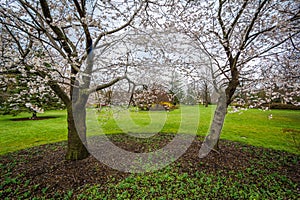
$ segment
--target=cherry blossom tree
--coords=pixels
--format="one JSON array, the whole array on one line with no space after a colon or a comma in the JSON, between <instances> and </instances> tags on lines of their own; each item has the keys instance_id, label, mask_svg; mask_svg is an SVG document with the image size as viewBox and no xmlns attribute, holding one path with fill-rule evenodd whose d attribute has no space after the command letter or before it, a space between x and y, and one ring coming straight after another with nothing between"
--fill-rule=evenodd
<instances>
[{"instance_id":1,"label":"cherry blossom tree","mask_svg":"<svg viewBox=\"0 0 300 200\"><path fill-rule=\"evenodd\" d=\"M44 79L34 74L29 71L20 71L17 66L10 66L9 70L6 70L5 62L8 58L6 52L11 48L9 40L9 34L6 29L1 26L1 36L0 41L2 49L1 50L1 61L3 61L1 66L0 83L1 92L0 93L2 98L0 111L4 114L11 114L16 115L21 112L28 111L32 113L31 119L35 119L37 117L36 113L43 113L46 108L46 110L53 109L57 109L64 108L64 106L60 99L54 93L49 86L44 84Z\"/></svg>"},{"instance_id":2,"label":"cherry blossom tree","mask_svg":"<svg viewBox=\"0 0 300 200\"><path fill-rule=\"evenodd\" d=\"M32 113L31 119L37 119L37 113L42 113L46 110L61 109L65 108L64 104L60 100L51 89L49 86L43 85L43 82L40 77L23 77L18 73L16 74L7 74L2 77L1 83L6 83L1 86L2 90L1 93L4 99L1 104L1 108L0 109L3 114L11 114L16 115L22 112L28 112ZM33 85L38 82L38 85Z\"/></svg>"},{"instance_id":3,"label":"cherry blossom tree","mask_svg":"<svg viewBox=\"0 0 300 200\"><path fill-rule=\"evenodd\" d=\"M258 70L256 74L257 78L255 79L248 76L247 79L242 80L241 79L242 83L238 89L238 92L234 101L237 105L249 107L258 107L264 109L270 109L276 106L283 108L292 108L297 109L297 106L300 106L300 84L299 80L300 74L299 65L297 60L299 59L300 51L295 48L291 41L290 41L283 45L283 51L271 57L262 58L260 63L255 64ZM284 106L288 104L288 106Z\"/></svg>"},{"instance_id":4,"label":"cherry blossom tree","mask_svg":"<svg viewBox=\"0 0 300 200\"><path fill-rule=\"evenodd\" d=\"M151 109L155 110L156 109L160 109L162 108L169 111L175 107L175 95L168 93L166 88L165 88L161 85L154 84L149 87L144 85L143 89L139 89L134 92L132 101L133 105L138 107L139 109L148 111Z\"/></svg>"},{"instance_id":5,"label":"cherry blossom tree","mask_svg":"<svg viewBox=\"0 0 300 200\"><path fill-rule=\"evenodd\" d=\"M11 71L16 66L18 73L30 73L40 77L44 80L44 84L49 86L67 107L68 125L68 145L66 159L75 160L86 158L89 154L85 146L85 105L90 94L108 87L123 79L127 78L125 73L121 76L112 75L108 72L113 68L121 69L124 65L123 60L119 59L115 62L111 63L94 64L95 56L94 50L98 48L101 50L97 55L101 61L101 51L104 52L114 41L109 38L118 33L123 33L129 29L140 11L145 9L148 4L144 1L105 1L67 0L58 1L50 0L41 0L37 1L29 0L7 0L1 2L0 11L0 20L1 28L6 32L5 36L2 40L1 57L1 75L5 74L5 71ZM90 74L96 70L110 75L106 80L100 81L90 87L92 78ZM74 115L74 110L80 110L81 115ZM75 123L79 124L75 127Z\"/></svg>"},{"instance_id":6,"label":"cherry blossom tree","mask_svg":"<svg viewBox=\"0 0 300 200\"><path fill-rule=\"evenodd\" d=\"M264 0L250 1L246 0L241 2L239 1L223 0L215 1L193 1L181 2L180 6L173 10L174 21L181 21L174 26L178 26L178 30L194 39L195 43L199 50L204 51L210 60L208 67L212 69L212 76L215 81L214 87L220 95L210 131L204 142L200 153L200 157L205 157L213 148L218 149L218 142L228 107L232 101L237 88L240 84L240 80L247 75L256 73L255 63L260 62L261 58L273 56L283 49L280 47L291 39L299 37L299 9L299 1L274 1Z\"/></svg>"},{"instance_id":7,"label":"cherry blossom tree","mask_svg":"<svg viewBox=\"0 0 300 200\"><path fill-rule=\"evenodd\" d=\"M241 2L232 0L187 1L183 0L151 1L134 0L128 1L108 1L64 0L60 1L46 0L5 0L0 7L0 19L1 29L6 32L1 40L1 75L17 66L18 73L30 73L40 77L44 80L44 84L49 86L67 107L68 117L68 142L67 159L75 160L84 158L88 156L88 152L85 146L86 116L85 106L90 94L109 87L123 80L127 80L131 84L135 85L131 79L135 73L143 74L143 71L165 67L174 68L185 77L193 77L198 76L197 82L202 78L199 69L208 68L211 74L206 78L219 94L218 103L208 137L205 140L200 157L206 156L217 142L220 136L227 110L242 79L256 74L261 67L257 65L261 59L276 55L283 50L282 46L289 41L298 44L295 38L299 37L299 2L287 0L281 1L259 0L254 1L246 0ZM134 72L128 68L137 66L141 67ZM74 115L74 110L79 111L81 115ZM79 125L76 130L75 123ZM167 69L164 73L169 74Z\"/></svg>"}]
</instances>

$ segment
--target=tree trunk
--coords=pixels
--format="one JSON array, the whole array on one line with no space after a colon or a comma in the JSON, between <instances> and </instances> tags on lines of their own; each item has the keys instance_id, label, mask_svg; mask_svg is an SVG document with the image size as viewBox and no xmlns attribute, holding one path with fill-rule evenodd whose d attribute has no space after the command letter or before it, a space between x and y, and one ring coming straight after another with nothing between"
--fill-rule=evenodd
<instances>
[{"instance_id":1,"label":"tree trunk","mask_svg":"<svg viewBox=\"0 0 300 200\"><path fill-rule=\"evenodd\" d=\"M220 136L221 131L223 126L226 114L227 108L226 100L226 96L225 92L222 92L218 98L217 107L215 111L212 124L211 124L209 133L206 137L203 143L199 152L199 157L202 158L206 157L209 153L209 152L215 148L218 148L218 143Z\"/></svg>"},{"instance_id":2,"label":"tree trunk","mask_svg":"<svg viewBox=\"0 0 300 200\"><path fill-rule=\"evenodd\" d=\"M219 139L221 138L219 138L213 148L214 150L218 151L219 149ZM224 116L224 118L225 118L225 117Z\"/></svg>"},{"instance_id":3,"label":"tree trunk","mask_svg":"<svg viewBox=\"0 0 300 200\"><path fill-rule=\"evenodd\" d=\"M36 119L37 117L37 116L36 112L33 112L32 115L31 119Z\"/></svg>"},{"instance_id":4,"label":"tree trunk","mask_svg":"<svg viewBox=\"0 0 300 200\"><path fill-rule=\"evenodd\" d=\"M208 153L212 150L218 150L219 148L218 144L219 144L220 135L222 130L226 114L227 114L227 108L230 104L232 101L232 97L234 94L236 89L239 84L239 73L236 67L236 62L235 60L230 62L234 63L230 65L232 78L229 82L227 87L224 92L220 88L218 92L220 96L219 96L217 104L217 107L214 114L213 121L211 125L209 134L206 137L203 143L199 152L199 157L202 158L208 155Z\"/></svg>"},{"instance_id":5,"label":"tree trunk","mask_svg":"<svg viewBox=\"0 0 300 200\"><path fill-rule=\"evenodd\" d=\"M68 120L67 118L68 124L68 147L66 157L67 160L80 160L88 157L89 156L89 152L87 151L86 144L86 124L85 120L86 116L86 112L85 109L80 110L80 113L76 111L74 114L72 106L71 108L68 108Z\"/></svg>"},{"instance_id":6,"label":"tree trunk","mask_svg":"<svg viewBox=\"0 0 300 200\"><path fill-rule=\"evenodd\" d=\"M205 97L205 107L208 107L208 94L206 92Z\"/></svg>"},{"instance_id":7,"label":"tree trunk","mask_svg":"<svg viewBox=\"0 0 300 200\"><path fill-rule=\"evenodd\" d=\"M205 107L208 107L208 102L209 104L208 99L208 86L206 82L205 84Z\"/></svg>"}]
</instances>

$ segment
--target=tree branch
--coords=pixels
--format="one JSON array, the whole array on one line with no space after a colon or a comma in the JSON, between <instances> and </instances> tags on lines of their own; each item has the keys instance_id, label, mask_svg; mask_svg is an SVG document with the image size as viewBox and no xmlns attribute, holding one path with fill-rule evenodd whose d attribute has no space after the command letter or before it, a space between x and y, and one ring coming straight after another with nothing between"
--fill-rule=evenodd
<instances>
[{"instance_id":1,"label":"tree branch","mask_svg":"<svg viewBox=\"0 0 300 200\"><path fill-rule=\"evenodd\" d=\"M259 57L273 49L281 45L287 41L288 40L294 37L299 34L300 34L300 31L299 31L295 33L286 38L274 45L256 54L256 55L249 58L244 61L245 62L240 63L240 65L244 64L254 59Z\"/></svg>"},{"instance_id":2,"label":"tree branch","mask_svg":"<svg viewBox=\"0 0 300 200\"><path fill-rule=\"evenodd\" d=\"M234 29L234 28L238 21L245 9L248 4L248 0L244 0L244 3L238 13L234 20L230 26L226 35L229 36Z\"/></svg>"},{"instance_id":3,"label":"tree branch","mask_svg":"<svg viewBox=\"0 0 300 200\"><path fill-rule=\"evenodd\" d=\"M46 23L47 23L57 36L59 41L61 42L63 48L67 53L69 57L71 57L72 51L68 44L66 39L66 35L56 26L55 26L52 24L53 20L50 11L49 6L47 2L47 0L40 0L40 3L42 8L43 14L45 18ZM75 51L74 53L76 53Z\"/></svg>"},{"instance_id":4,"label":"tree branch","mask_svg":"<svg viewBox=\"0 0 300 200\"><path fill-rule=\"evenodd\" d=\"M250 26L247 26L244 32L245 32L244 35L242 43L241 41L241 46L239 48L240 52L241 51L244 49L247 42L249 38L250 32L251 32L256 20L257 19L259 14L264 6L267 2L269 0L263 0L263 1L259 6L256 11L253 18L252 19L249 25Z\"/></svg>"},{"instance_id":5,"label":"tree branch","mask_svg":"<svg viewBox=\"0 0 300 200\"><path fill-rule=\"evenodd\" d=\"M100 40L101 40L103 36L112 34L117 32L127 27L128 26L129 26L136 16L140 11L143 7L144 3L144 1L142 2L141 3L139 7L133 14L127 22L121 26L115 29L105 32L101 33L97 38L94 43L93 48L95 48L98 44Z\"/></svg>"},{"instance_id":6,"label":"tree branch","mask_svg":"<svg viewBox=\"0 0 300 200\"><path fill-rule=\"evenodd\" d=\"M129 80L126 75L121 77L116 78L109 82L101 85L96 86L92 88L87 91L87 94L90 94L94 92L102 90L109 87L122 80L125 80L123 79Z\"/></svg>"}]
</instances>

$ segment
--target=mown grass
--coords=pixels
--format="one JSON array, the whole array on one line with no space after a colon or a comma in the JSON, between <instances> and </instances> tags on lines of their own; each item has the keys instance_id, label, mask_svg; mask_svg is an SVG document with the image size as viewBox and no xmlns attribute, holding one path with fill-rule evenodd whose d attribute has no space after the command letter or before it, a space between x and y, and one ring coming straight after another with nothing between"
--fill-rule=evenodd
<instances>
[{"instance_id":1,"label":"mown grass","mask_svg":"<svg viewBox=\"0 0 300 200\"><path fill-rule=\"evenodd\" d=\"M13 159L7 166L0 163L1 180L0 187L0 199L12 198L19 199L163 199L295 199L299 198L299 183L291 178L293 172L286 171L287 166L296 166L299 161L299 136L296 132L300 130L300 111L276 110L269 111L249 110L242 113L235 113L227 115L221 139L237 141L252 145L287 151L294 154L287 154L275 151L264 150L247 146L240 146L238 151L242 155L247 153L255 158L245 162L250 164L237 169L217 167L212 165L206 166L206 162L198 162L190 166L181 164L176 162L158 171L135 174L131 174L120 180L110 175L107 182L100 184L89 184L62 192L58 192L53 195L48 193L49 187L36 184L32 185L31 180L26 173L13 174L13 169L24 162L30 162L30 160L25 161L19 158L17 152L7 155ZM134 112L124 113L107 110L88 118L87 123L94 125L89 131L90 135L99 134L99 126L101 129L100 134L106 133L110 134L128 132L136 134L140 132L149 133L155 132L170 133L182 132L187 134L194 130L193 125L197 120L197 109L193 106L186 106L185 129L179 129L181 121L179 109L168 113L164 112L155 112L152 117L154 125L151 125L151 117L148 112ZM56 116L57 118L33 121L11 121L12 116L1 116L0 121L0 154L49 143L67 140L66 111L49 111L40 116ZM203 136L207 133L215 107L211 106L207 108L200 107L200 121L197 134ZM16 118L30 117L30 114L23 113ZM34 147L25 155L34 155ZM295 132L284 132L283 129L295 130ZM128 124L128 113L133 122ZM51 151L50 144L44 151ZM272 119L267 118L270 114L274 115ZM36 196L36 192L41 195Z\"/></svg>"},{"instance_id":2,"label":"mown grass","mask_svg":"<svg viewBox=\"0 0 300 200\"><path fill-rule=\"evenodd\" d=\"M22 113L15 117L8 115L0 116L0 154L4 154L10 152L44 144L57 142L67 140L67 130L66 111L48 111L42 114L38 114L38 116L50 116L56 118L52 118L44 120L35 120L17 121L13 121L10 119L27 118L31 117L31 113Z\"/></svg>"},{"instance_id":3,"label":"mown grass","mask_svg":"<svg viewBox=\"0 0 300 200\"><path fill-rule=\"evenodd\" d=\"M241 142L249 144L255 146L260 146L273 149L279 150L283 150L291 153L300 154L300 134L296 132L300 131L300 112L291 110L278 110L264 111L256 110L252 109L241 113L228 114L225 121L223 132L221 138L229 140ZM294 132L286 133L284 131L285 127L290 129L295 131ZM267 118L272 113L272 119Z\"/></svg>"},{"instance_id":4,"label":"mown grass","mask_svg":"<svg viewBox=\"0 0 300 200\"><path fill-rule=\"evenodd\" d=\"M241 142L255 146L259 146L267 148L271 148L277 150L283 150L291 153L300 154L300 111L284 110L263 111L255 109L248 110L237 113L228 113L226 117L223 130L221 135L221 139ZM119 111L117 112L110 109L103 111L99 114L99 118L102 131L101 133L111 134L118 133L151 133L158 131L161 133L193 133L196 131L197 135L205 136L208 132L212 119L215 107L214 105L207 108L201 106L199 111L196 106L184 106L184 116L181 117L181 110L175 110L170 113L154 111L152 113L146 112L130 112L130 113ZM284 129L296 130L289 132L284 132ZM155 129L155 125L156 125L162 129ZM196 112L199 112L199 121L198 119ZM268 119L270 114L272 114L272 119ZM94 135L93 130L89 134ZM131 117L130 122L128 122L129 116ZM178 128L182 125L182 129ZM196 125L199 122L199 126ZM197 130L194 128L197 126Z\"/></svg>"},{"instance_id":5,"label":"mown grass","mask_svg":"<svg viewBox=\"0 0 300 200\"><path fill-rule=\"evenodd\" d=\"M200 111L198 111L196 106L185 106L180 109L169 112L157 111L151 113L147 112L140 112L132 111L127 113L121 110L118 111L109 109L103 110L97 114L99 121L93 119L87 118L87 124L93 126L88 126L88 135L92 135L106 133L106 134L129 133L154 133L158 132L163 133L193 133L196 131L198 135L206 135L210 125L215 106L211 106L207 108L200 106ZM287 152L299 154L300 142L300 135L296 131L300 131L300 111L281 110L263 111L253 109L239 113L227 114L221 138L223 139L241 142L252 145L287 151ZM30 117L30 113L23 113L16 117L8 116L0 116L0 154L4 154L10 152L38 145L66 140L67 138L67 132L66 111L49 111L39 116L55 116L55 118L45 120L11 121L12 118ZM291 130L295 130L295 132L283 132L287 128ZM267 118L270 114L274 115L272 119ZM183 113L183 117L181 117L182 109L184 109ZM199 112L200 114L199 121L197 114Z\"/></svg>"}]
</instances>

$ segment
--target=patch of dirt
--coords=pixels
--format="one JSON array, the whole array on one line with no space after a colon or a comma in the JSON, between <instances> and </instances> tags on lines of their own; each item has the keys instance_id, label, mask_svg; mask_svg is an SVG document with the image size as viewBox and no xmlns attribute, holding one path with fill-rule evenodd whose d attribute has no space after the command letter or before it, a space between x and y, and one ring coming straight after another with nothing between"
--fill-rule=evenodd
<instances>
[{"instance_id":1,"label":"patch of dirt","mask_svg":"<svg viewBox=\"0 0 300 200\"><path fill-rule=\"evenodd\" d=\"M46 120L47 119L58 118L54 116L40 116L42 117L30 118L32 117L26 118L17 118L9 119L12 121L20 121L35 120Z\"/></svg>"},{"instance_id":2,"label":"patch of dirt","mask_svg":"<svg viewBox=\"0 0 300 200\"><path fill-rule=\"evenodd\" d=\"M30 196L40 196L53 197L57 193L66 193L72 189L74 195L88 184L93 185L97 184L102 185L113 179L116 183L129 175L129 173L119 172L103 164L91 156L86 159L78 161L65 161L66 143L59 143L44 145L1 156L1 175L0 182L11 180L16 177L19 179L19 184L8 183L3 185L2 191L4 191L9 187L13 190L19 188L23 188L23 192L28 189L31 191ZM171 165L176 168L180 172L186 172L190 174L194 174L198 171L210 173L229 173L243 171L250 168L251 169L263 170L267 173L277 173L286 176L296 183L300 183L300 177L299 156L284 152L250 146L234 142L222 140L219 145L220 147L220 152L212 152L204 159L199 159L198 154L203 138L197 138L181 158L180 158ZM152 138L144 139L138 139L124 135L114 135L109 137L117 145L132 152L146 152L150 148L154 149L159 148L168 143L174 137L170 134L161 134ZM5 193L2 195L11 195Z\"/></svg>"}]
</instances>

